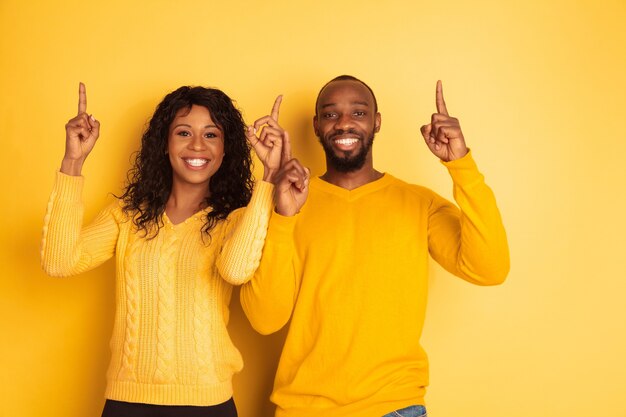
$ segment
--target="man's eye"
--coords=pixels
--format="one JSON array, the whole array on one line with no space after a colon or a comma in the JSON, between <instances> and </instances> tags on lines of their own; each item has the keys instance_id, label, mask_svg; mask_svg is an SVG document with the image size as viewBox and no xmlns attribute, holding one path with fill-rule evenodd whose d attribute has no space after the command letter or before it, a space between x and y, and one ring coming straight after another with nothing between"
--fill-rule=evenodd
<instances>
[{"instance_id":1,"label":"man's eye","mask_svg":"<svg viewBox=\"0 0 626 417\"><path fill-rule=\"evenodd\" d=\"M363 111L358 111L354 112L354 115L358 117L362 117L365 116L366 113Z\"/></svg>"},{"instance_id":2,"label":"man's eye","mask_svg":"<svg viewBox=\"0 0 626 417\"><path fill-rule=\"evenodd\" d=\"M325 119L331 119L337 116L336 115L335 113L327 113L323 114L323 116Z\"/></svg>"}]
</instances>

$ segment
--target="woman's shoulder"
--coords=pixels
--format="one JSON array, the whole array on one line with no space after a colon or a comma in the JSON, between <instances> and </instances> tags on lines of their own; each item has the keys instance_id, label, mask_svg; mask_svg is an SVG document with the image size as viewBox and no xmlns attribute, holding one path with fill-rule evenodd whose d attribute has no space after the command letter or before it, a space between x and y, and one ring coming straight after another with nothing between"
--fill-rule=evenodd
<instances>
[{"instance_id":1,"label":"woman's shoulder","mask_svg":"<svg viewBox=\"0 0 626 417\"><path fill-rule=\"evenodd\" d=\"M102 215L103 214L111 216L115 219L117 223L125 223L132 220L133 216L133 212L125 209L125 205L123 200L114 196L114 199L107 204L102 211Z\"/></svg>"}]
</instances>

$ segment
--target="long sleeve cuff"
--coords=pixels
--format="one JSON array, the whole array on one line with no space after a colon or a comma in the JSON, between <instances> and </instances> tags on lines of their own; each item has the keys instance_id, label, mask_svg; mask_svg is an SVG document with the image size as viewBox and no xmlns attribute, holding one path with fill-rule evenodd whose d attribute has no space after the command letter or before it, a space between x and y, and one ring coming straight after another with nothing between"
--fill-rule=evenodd
<instances>
[{"instance_id":1,"label":"long sleeve cuff","mask_svg":"<svg viewBox=\"0 0 626 417\"><path fill-rule=\"evenodd\" d=\"M65 174L59 171L57 171L52 191L53 195L58 196L57 198L61 200L68 200L76 202L82 202L82 193L84 182L84 176L73 176Z\"/></svg>"},{"instance_id":2,"label":"long sleeve cuff","mask_svg":"<svg viewBox=\"0 0 626 417\"><path fill-rule=\"evenodd\" d=\"M274 211L273 211L270 218L267 236L267 240L277 243L286 243L291 244L293 240L293 234L298 214L291 216L283 216Z\"/></svg>"},{"instance_id":3,"label":"long sleeve cuff","mask_svg":"<svg viewBox=\"0 0 626 417\"><path fill-rule=\"evenodd\" d=\"M448 170L454 183L459 186L465 186L484 181L484 177L479 171L475 161L474 160L470 149L464 157L448 162L440 161Z\"/></svg>"},{"instance_id":4,"label":"long sleeve cuff","mask_svg":"<svg viewBox=\"0 0 626 417\"><path fill-rule=\"evenodd\" d=\"M273 206L273 196L274 186L272 183L265 181L258 181L253 191L249 205L259 206L264 208Z\"/></svg>"}]
</instances>

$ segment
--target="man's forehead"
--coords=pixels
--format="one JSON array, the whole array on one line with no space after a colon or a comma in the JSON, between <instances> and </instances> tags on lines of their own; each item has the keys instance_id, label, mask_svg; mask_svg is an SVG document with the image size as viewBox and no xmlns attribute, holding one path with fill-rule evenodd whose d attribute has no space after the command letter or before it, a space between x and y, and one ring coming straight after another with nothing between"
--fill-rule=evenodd
<instances>
[{"instance_id":1,"label":"man's forehead","mask_svg":"<svg viewBox=\"0 0 626 417\"><path fill-rule=\"evenodd\" d=\"M332 82L325 86L320 95L319 100L319 106L327 106L339 101L347 101L356 104L361 104L371 106L374 100L372 95L367 87L358 81L350 80L338 80Z\"/></svg>"}]
</instances>

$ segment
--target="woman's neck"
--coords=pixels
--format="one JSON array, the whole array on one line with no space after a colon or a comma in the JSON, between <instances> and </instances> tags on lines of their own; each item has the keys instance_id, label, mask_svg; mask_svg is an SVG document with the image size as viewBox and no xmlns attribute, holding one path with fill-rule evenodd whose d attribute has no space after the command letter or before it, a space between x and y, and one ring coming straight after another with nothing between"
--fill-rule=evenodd
<instances>
[{"instance_id":1,"label":"woman's neck","mask_svg":"<svg viewBox=\"0 0 626 417\"><path fill-rule=\"evenodd\" d=\"M165 209L167 216L173 224L177 224L182 222L200 210L206 208L206 198L210 195L206 187L201 187L190 184L189 186L183 185L173 185L170 195L168 198Z\"/></svg>"}]
</instances>

